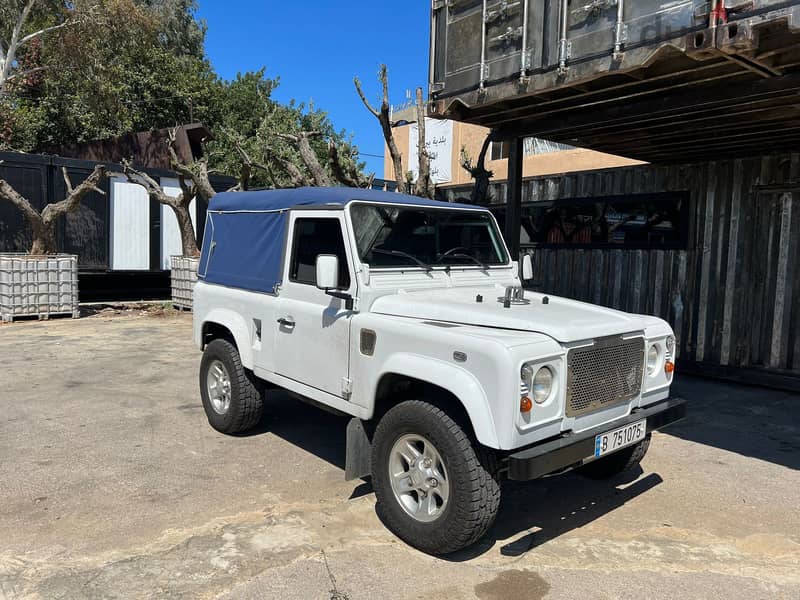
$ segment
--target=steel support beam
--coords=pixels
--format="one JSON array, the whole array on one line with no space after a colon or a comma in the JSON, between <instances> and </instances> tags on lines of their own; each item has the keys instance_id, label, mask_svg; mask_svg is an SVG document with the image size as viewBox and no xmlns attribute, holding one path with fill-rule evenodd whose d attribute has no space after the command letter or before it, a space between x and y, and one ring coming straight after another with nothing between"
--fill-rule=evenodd
<instances>
[{"instance_id":1,"label":"steel support beam","mask_svg":"<svg viewBox=\"0 0 800 600\"><path fill-rule=\"evenodd\" d=\"M504 231L505 239L513 260L519 260L520 248L520 238L522 191L524 143L524 138L518 137L509 140L508 172L505 227Z\"/></svg>"}]
</instances>

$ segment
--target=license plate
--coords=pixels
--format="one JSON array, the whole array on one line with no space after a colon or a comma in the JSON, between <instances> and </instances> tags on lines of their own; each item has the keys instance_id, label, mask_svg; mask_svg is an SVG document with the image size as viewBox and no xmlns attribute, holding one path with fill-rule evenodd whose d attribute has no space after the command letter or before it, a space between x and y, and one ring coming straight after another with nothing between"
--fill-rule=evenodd
<instances>
[{"instance_id":1,"label":"license plate","mask_svg":"<svg viewBox=\"0 0 800 600\"><path fill-rule=\"evenodd\" d=\"M594 457L596 458L633 444L645 438L646 434L646 419L642 420L596 436Z\"/></svg>"}]
</instances>

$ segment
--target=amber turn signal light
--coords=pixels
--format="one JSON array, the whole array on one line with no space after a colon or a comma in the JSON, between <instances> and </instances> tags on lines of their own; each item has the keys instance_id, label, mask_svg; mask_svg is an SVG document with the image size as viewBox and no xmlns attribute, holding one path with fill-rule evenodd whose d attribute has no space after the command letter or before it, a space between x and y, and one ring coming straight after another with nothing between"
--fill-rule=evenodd
<instances>
[{"instance_id":1,"label":"amber turn signal light","mask_svg":"<svg viewBox=\"0 0 800 600\"><path fill-rule=\"evenodd\" d=\"M525 396L520 399L520 411L523 413L527 413L531 411L533 404L532 400L529 397Z\"/></svg>"},{"instance_id":2,"label":"amber turn signal light","mask_svg":"<svg viewBox=\"0 0 800 600\"><path fill-rule=\"evenodd\" d=\"M674 373L675 369L675 364L671 361L666 361L664 367L665 372L668 374Z\"/></svg>"}]
</instances>

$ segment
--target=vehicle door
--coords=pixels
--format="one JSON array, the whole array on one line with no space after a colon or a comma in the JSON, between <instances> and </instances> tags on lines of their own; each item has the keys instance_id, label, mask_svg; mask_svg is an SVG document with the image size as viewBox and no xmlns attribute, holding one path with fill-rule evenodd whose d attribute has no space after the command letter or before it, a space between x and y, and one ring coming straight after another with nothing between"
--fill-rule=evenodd
<instances>
[{"instance_id":1,"label":"vehicle door","mask_svg":"<svg viewBox=\"0 0 800 600\"><path fill-rule=\"evenodd\" d=\"M350 324L353 311L345 309L345 299L335 298L316 287L316 259L319 254L337 255L339 266L339 291L356 296L356 281L350 249L345 242L345 223L343 210L300 210L291 212L283 281L279 294L274 352L276 373L339 397L344 397L349 389L349 368Z\"/></svg>"}]
</instances>

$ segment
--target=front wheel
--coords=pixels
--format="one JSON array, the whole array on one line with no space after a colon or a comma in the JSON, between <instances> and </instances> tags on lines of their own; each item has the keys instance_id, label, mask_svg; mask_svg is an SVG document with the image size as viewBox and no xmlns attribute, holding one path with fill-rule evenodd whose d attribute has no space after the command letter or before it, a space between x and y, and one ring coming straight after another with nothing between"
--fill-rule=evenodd
<instances>
[{"instance_id":1,"label":"front wheel","mask_svg":"<svg viewBox=\"0 0 800 600\"><path fill-rule=\"evenodd\" d=\"M425 401L405 401L390 409L378 424L373 440L372 481L376 496L379 515L390 530L407 543L429 554L446 554L471 545L484 535L495 519L500 502L500 488L494 454L473 442L464 430L442 410Z\"/></svg>"},{"instance_id":2,"label":"front wheel","mask_svg":"<svg viewBox=\"0 0 800 600\"><path fill-rule=\"evenodd\" d=\"M226 339L215 339L206 346L201 362L199 379L202 401L208 421L214 429L223 433L230 434L241 432L251 428L258 423L262 415L263 389L253 373L242 366L237 347Z\"/></svg>"}]
</instances>

